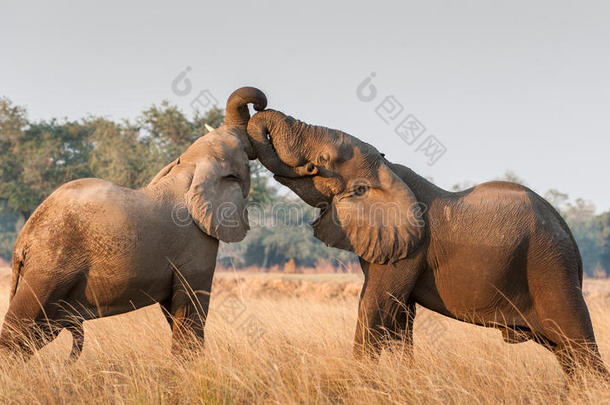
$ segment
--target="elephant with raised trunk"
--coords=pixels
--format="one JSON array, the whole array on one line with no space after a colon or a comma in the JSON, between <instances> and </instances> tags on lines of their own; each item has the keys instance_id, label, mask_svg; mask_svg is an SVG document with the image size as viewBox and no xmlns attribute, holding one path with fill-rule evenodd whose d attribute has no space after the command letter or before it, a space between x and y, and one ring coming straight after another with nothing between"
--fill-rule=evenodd
<instances>
[{"instance_id":1,"label":"elephant with raised trunk","mask_svg":"<svg viewBox=\"0 0 610 405\"><path fill-rule=\"evenodd\" d=\"M248 229L245 207L250 185L249 160L256 158L245 131L250 116L247 103L253 103L257 110L263 110L268 100L259 89L244 87L233 92L227 102L225 119L222 126L195 141L182 155L162 169L146 187L138 190L128 189L100 179L81 179L62 185L40 205L26 223L17 239L12 262L13 276L9 306L0 336L0 345L27 355L52 340L65 328L72 332L73 340L71 359L77 359L82 350L84 338L83 321L123 313L159 302L173 331L173 352L181 352L198 341L202 341L219 241L232 242L242 240Z\"/></svg>"},{"instance_id":2,"label":"elephant with raised trunk","mask_svg":"<svg viewBox=\"0 0 610 405\"><path fill-rule=\"evenodd\" d=\"M275 174L275 179L292 190L310 205L321 208L320 216L313 224L314 236L331 246L355 252L359 257L365 279L360 298L354 350L356 356L377 355L385 343L394 339L404 339L408 355L412 350L414 317L417 304L454 319L500 329L506 342L513 343L534 340L555 353L564 371L571 376L577 365L584 365L603 375L609 375L600 357L587 307L582 294L582 264L578 248L566 223L550 204L531 190L521 185L498 181L485 183L461 192L451 192L441 189L407 167L389 162L376 148L342 131L307 124L277 111L268 110L254 115L248 125L248 133L260 162Z\"/></svg>"}]
</instances>

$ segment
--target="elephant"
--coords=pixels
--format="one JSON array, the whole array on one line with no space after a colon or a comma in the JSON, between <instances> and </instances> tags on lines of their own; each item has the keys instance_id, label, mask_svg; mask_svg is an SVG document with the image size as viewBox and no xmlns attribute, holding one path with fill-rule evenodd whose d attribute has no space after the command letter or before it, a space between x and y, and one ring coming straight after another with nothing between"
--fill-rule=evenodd
<instances>
[{"instance_id":1,"label":"elephant","mask_svg":"<svg viewBox=\"0 0 610 405\"><path fill-rule=\"evenodd\" d=\"M482 326L499 328L508 344L534 340L553 352L567 375L573 376L577 366L583 365L596 372L609 376L598 350L587 306L582 293L583 271L580 253L570 229L556 210L545 200L527 187L509 182L493 181L458 192L445 191L404 165L392 163L374 147L342 131L307 124L280 112L269 109L255 114L248 123L247 131L259 161L273 173L276 180L290 189L309 205L320 208L320 215L312 224L314 235L327 245L353 252L358 256L365 278L359 301L358 318L354 341L354 356L377 357L384 346L396 339L404 341L405 358L412 357L413 327L417 304L448 317Z\"/></svg>"},{"instance_id":2,"label":"elephant","mask_svg":"<svg viewBox=\"0 0 610 405\"><path fill-rule=\"evenodd\" d=\"M225 121L219 128L199 138L183 153L159 172L146 187L136 190L125 188L104 180L91 178L72 181L61 186L42 202L25 224L17 239L12 260L12 280L9 306L0 335L0 345L12 353L20 353L26 358L53 339L65 328L72 333L71 361L76 360L82 352L84 339L83 321L118 314L159 303L172 330L172 352L185 355L202 343L219 243L241 241L249 228L246 207L250 184L249 162L255 155L246 133L246 126L250 117L248 103L253 103L256 110L263 110L267 103L266 96L257 88L243 87L233 92L227 101Z\"/></svg>"}]
</instances>

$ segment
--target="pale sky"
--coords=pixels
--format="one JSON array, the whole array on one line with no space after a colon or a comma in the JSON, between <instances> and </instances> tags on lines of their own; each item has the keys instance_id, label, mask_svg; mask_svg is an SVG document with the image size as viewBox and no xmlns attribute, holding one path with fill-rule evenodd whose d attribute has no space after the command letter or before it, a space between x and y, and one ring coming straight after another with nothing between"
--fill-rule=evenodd
<instances>
[{"instance_id":1,"label":"pale sky","mask_svg":"<svg viewBox=\"0 0 610 405\"><path fill-rule=\"evenodd\" d=\"M610 163L610 2L526 1L496 2L485 1L365 2L298 1L257 1L247 2L196 2L106 1L97 3L60 1L2 2L0 8L0 94L27 108L31 119L58 117L79 118L91 113L116 119L133 117L152 104L167 99L191 113L190 103L200 91L208 89L223 107L230 92L244 85L257 86L267 94L270 106L307 122L341 129L376 146L391 160L408 166L446 188L463 181L482 182L512 170L541 195L551 187L595 203L599 212L610 209L610 188L606 179ZM412 113L427 129L414 145L406 144L375 112L376 106L389 94L404 107L398 121ZM446 147L446 153L431 167L417 145L432 134ZM378 95L372 102L362 102L356 95L357 86L372 72ZM172 91L172 80L188 66L192 92L182 97Z\"/></svg>"}]
</instances>

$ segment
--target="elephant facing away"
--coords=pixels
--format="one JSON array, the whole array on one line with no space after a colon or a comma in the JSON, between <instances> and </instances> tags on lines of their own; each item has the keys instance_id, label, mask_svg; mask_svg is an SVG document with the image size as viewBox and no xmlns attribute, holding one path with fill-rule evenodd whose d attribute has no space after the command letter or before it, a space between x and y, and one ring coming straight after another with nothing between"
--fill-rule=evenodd
<instances>
[{"instance_id":1,"label":"elephant facing away","mask_svg":"<svg viewBox=\"0 0 610 405\"><path fill-rule=\"evenodd\" d=\"M506 342L517 343L532 339L555 353L566 374L572 375L577 365L583 365L608 377L608 372L600 357L587 307L582 294L582 265L579 250L567 225L553 207L533 191L521 185L505 182L488 182L461 192L451 192L441 189L406 167L391 163L374 147L344 132L304 123L277 111L267 110L254 115L248 125L248 133L260 162L275 174L275 179L292 190L310 205L321 208L320 217L313 223L314 235L328 245L354 252L358 255L365 278L360 300L354 350L357 356L378 354L384 342L397 338L405 340L408 354L411 350L416 303L454 319L500 329Z\"/></svg>"},{"instance_id":2,"label":"elephant facing away","mask_svg":"<svg viewBox=\"0 0 610 405\"><path fill-rule=\"evenodd\" d=\"M17 239L12 262L13 277L10 303L0 335L0 345L28 356L56 337L64 327L73 334L72 360L78 358L82 350L84 338L83 321L122 313L159 302L173 331L172 351L178 353L198 340L202 341L219 241L232 242L242 240L249 229L245 207L250 185L249 159L256 158L246 134L246 126L250 117L247 104L252 102L257 110L263 110L267 102L265 95L258 89L245 87L235 91L227 101L225 121L222 126L195 141L180 157L162 169L146 187L138 190L128 189L100 179L81 179L62 185L40 205L26 223Z\"/></svg>"}]
</instances>

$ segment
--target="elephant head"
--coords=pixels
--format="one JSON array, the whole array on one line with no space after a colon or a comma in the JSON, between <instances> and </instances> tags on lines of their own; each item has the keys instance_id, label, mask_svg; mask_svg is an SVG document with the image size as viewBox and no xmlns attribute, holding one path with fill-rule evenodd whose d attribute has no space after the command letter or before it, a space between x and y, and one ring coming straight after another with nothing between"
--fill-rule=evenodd
<instances>
[{"instance_id":1,"label":"elephant head","mask_svg":"<svg viewBox=\"0 0 610 405\"><path fill-rule=\"evenodd\" d=\"M254 115L248 125L248 133L258 158L262 164L275 174L275 179L292 190L310 205L321 208L320 217L312 224L315 236L330 246L352 251L365 260L376 263L393 262L406 257L418 247L424 236L424 225L421 215L421 209L412 190L393 171L390 164L376 148L342 131L309 125L277 111L267 110Z\"/></svg>"},{"instance_id":2,"label":"elephant head","mask_svg":"<svg viewBox=\"0 0 610 405\"><path fill-rule=\"evenodd\" d=\"M253 103L257 112L265 109L267 102L266 97L260 90L250 87L243 87L233 92L227 101L225 119L220 127L201 137L195 142L177 159L164 168L151 182L148 187L160 188L162 186L171 187L181 182L166 181L172 176L181 176L187 180L187 190L184 196L185 203L189 214L200 229L210 236L225 242L234 242L242 240L249 229L246 206L250 183L250 174L248 160L257 158L247 135L246 128L250 116L247 103Z\"/></svg>"}]
</instances>

